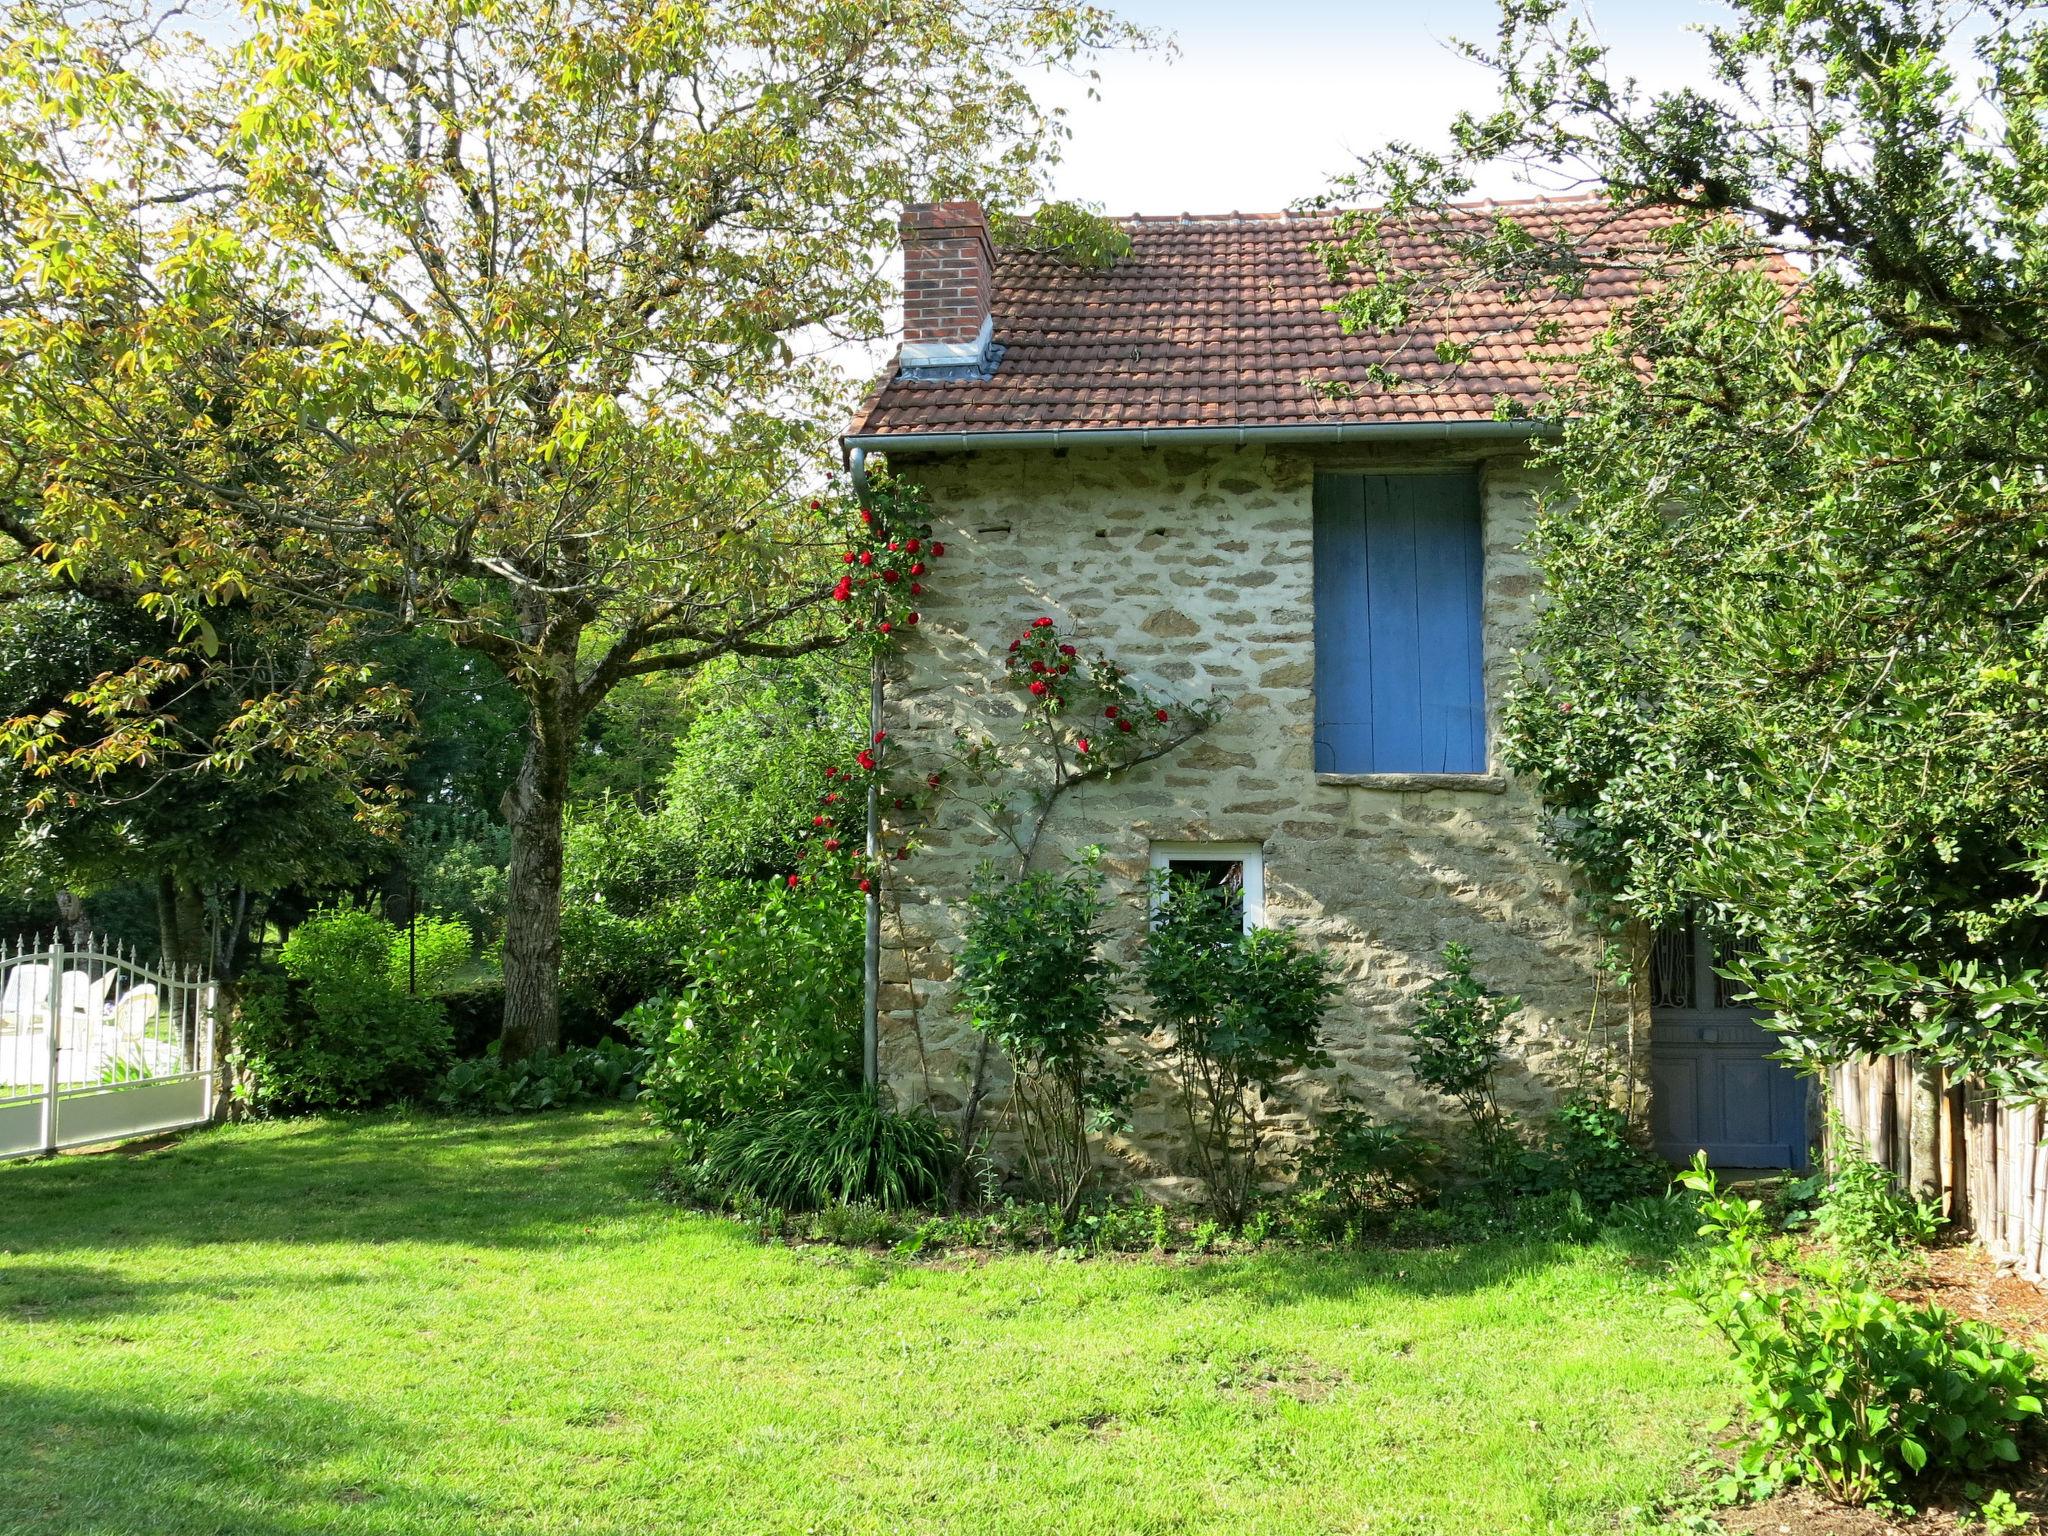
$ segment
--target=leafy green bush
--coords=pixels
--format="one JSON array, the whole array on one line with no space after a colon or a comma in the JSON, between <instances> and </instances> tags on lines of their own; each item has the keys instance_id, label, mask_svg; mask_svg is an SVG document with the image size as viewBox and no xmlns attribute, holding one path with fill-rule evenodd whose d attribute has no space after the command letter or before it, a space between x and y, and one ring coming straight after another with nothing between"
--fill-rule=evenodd
<instances>
[{"instance_id":1,"label":"leafy green bush","mask_svg":"<svg viewBox=\"0 0 2048 1536\"><path fill-rule=\"evenodd\" d=\"M1447 973L1431 981L1423 993L1410 1044L1411 1067L1420 1082L1458 1103L1474 1126L1483 1133L1503 1119L1496 1100L1495 1077L1507 1050L1507 1024L1521 1009L1523 1000L1490 992L1474 976L1469 948L1452 942L1441 951Z\"/></svg>"},{"instance_id":2,"label":"leafy green bush","mask_svg":"<svg viewBox=\"0 0 2048 1536\"><path fill-rule=\"evenodd\" d=\"M959 997L971 1024L1004 1053L1012 1068L1010 1109L1022 1133L1027 1168L1034 1181L1070 1216L1078 1208L1094 1164L1093 1137L1124 1125L1138 1080L1108 1054L1109 1034L1118 1017L1113 1000L1119 971L1103 951L1101 879L1091 852L1062 873L1035 872L1012 878L985 864L975 877L960 964Z\"/></svg>"},{"instance_id":3,"label":"leafy green bush","mask_svg":"<svg viewBox=\"0 0 2048 1536\"><path fill-rule=\"evenodd\" d=\"M1803 1258L1792 1241L1769 1232L1760 1202L1723 1194L1701 1156L1680 1180L1700 1197L1702 1231L1712 1244L1688 1283L1691 1296L1737 1353L1756 1423L1739 1467L1751 1492L1809 1480L1851 1506L1890 1497L1915 1476L1978 1472L2018 1462L2020 1438L2041 1424L2043 1386L2035 1359L1987 1323L1960 1321L1938 1307L1915 1307L1863 1286L1855 1270L1841 1262Z\"/></svg>"},{"instance_id":4,"label":"leafy green bush","mask_svg":"<svg viewBox=\"0 0 2048 1536\"><path fill-rule=\"evenodd\" d=\"M390 974L396 983L420 994L436 994L447 990L474 956L474 937L468 925L460 920L424 913L414 923L394 925L388 960Z\"/></svg>"},{"instance_id":5,"label":"leafy green bush","mask_svg":"<svg viewBox=\"0 0 2048 1536\"><path fill-rule=\"evenodd\" d=\"M686 952L691 975L673 996L652 998L630 1010L619 1024L650 1053L643 1094L661 1122L694 1149L707 1132L729 1119L813 1090L846 1083L857 1076L863 928L859 895L822 882L790 887L781 881L706 882L682 904L695 918L677 942Z\"/></svg>"},{"instance_id":6,"label":"leafy green bush","mask_svg":"<svg viewBox=\"0 0 2048 1536\"><path fill-rule=\"evenodd\" d=\"M502 976L487 976L466 981L441 991L437 996L449 1023L453 1051L456 1058L465 1061L480 1057L500 1038L505 1004L505 989Z\"/></svg>"},{"instance_id":7,"label":"leafy green bush","mask_svg":"<svg viewBox=\"0 0 2048 1536\"><path fill-rule=\"evenodd\" d=\"M901 1112L882 1103L874 1093L858 1089L816 1089L790 1102L741 1114L709 1133L697 1164L697 1189L756 1200L783 1210L811 1210L834 1204L869 1202L890 1209L904 1209L939 1198L958 1157L958 1146L946 1125L922 1107Z\"/></svg>"},{"instance_id":8,"label":"leafy green bush","mask_svg":"<svg viewBox=\"0 0 2048 1536\"><path fill-rule=\"evenodd\" d=\"M1349 1107L1329 1114L1318 1124L1308 1148L1300 1155L1295 1200L1296 1214L1313 1229L1333 1238L1352 1240L1371 1223L1391 1211L1421 1203L1433 1195L1446 1155L1444 1147L1405 1124L1379 1124L1365 1111Z\"/></svg>"},{"instance_id":9,"label":"leafy green bush","mask_svg":"<svg viewBox=\"0 0 2048 1536\"><path fill-rule=\"evenodd\" d=\"M1141 963L1156 1027L1172 1029L1172 1050L1197 1169L1220 1218L1234 1230L1249 1218L1256 1196L1264 1138L1263 1108L1283 1078L1301 1069L1330 1064L1319 1042L1323 1018L1336 991L1325 957L1305 948L1297 936L1265 927L1246 931L1230 893L1186 880L1167 881Z\"/></svg>"},{"instance_id":10,"label":"leafy green bush","mask_svg":"<svg viewBox=\"0 0 2048 1536\"><path fill-rule=\"evenodd\" d=\"M615 1041L604 1041L593 1047L569 1047L553 1055L504 1063L494 1042L483 1056L455 1062L431 1094L432 1105L445 1111L478 1114L504 1114L540 1111L587 1101L632 1100L637 1096L643 1052Z\"/></svg>"},{"instance_id":11,"label":"leafy green bush","mask_svg":"<svg viewBox=\"0 0 2048 1536\"><path fill-rule=\"evenodd\" d=\"M1903 1266L1912 1250L1934 1240L1942 1220L1934 1203L1905 1193L1887 1168L1866 1158L1862 1144L1837 1117L1830 1118L1830 1155L1811 1221L1814 1228L1849 1265L1866 1275L1890 1274Z\"/></svg>"},{"instance_id":12,"label":"leafy green bush","mask_svg":"<svg viewBox=\"0 0 2048 1536\"><path fill-rule=\"evenodd\" d=\"M434 1080L450 1056L450 1033L440 1004L430 997L409 995L391 963L394 926L369 909L346 904L317 912L295 929L278 959L288 982L259 978L244 987L235 1034L243 1087L253 1104L267 1112L364 1108L419 1094Z\"/></svg>"}]
</instances>

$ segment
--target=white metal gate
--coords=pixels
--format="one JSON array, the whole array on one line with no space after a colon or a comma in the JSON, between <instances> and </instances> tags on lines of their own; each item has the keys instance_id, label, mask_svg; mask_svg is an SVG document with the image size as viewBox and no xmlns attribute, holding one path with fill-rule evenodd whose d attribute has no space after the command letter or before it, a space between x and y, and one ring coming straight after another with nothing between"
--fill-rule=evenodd
<instances>
[{"instance_id":1,"label":"white metal gate","mask_svg":"<svg viewBox=\"0 0 2048 1536\"><path fill-rule=\"evenodd\" d=\"M69 949L60 941L0 950L0 1159L129 1138L206 1122L213 1113L217 986L198 970L148 966L116 948L89 939L84 948Z\"/></svg>"}]
</instances>

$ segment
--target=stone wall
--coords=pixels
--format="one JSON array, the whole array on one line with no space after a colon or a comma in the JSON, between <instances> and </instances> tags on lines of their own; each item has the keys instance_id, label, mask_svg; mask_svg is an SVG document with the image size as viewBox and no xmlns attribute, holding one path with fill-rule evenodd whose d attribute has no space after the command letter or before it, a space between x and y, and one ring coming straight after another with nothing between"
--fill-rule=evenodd
<instances>
[{"instance_id":1,"label":"stone wall","mask_svg":"<svg viewBox=\"0 0 2048 1536\"><path fill-rule=\"evenodd\" d=\"M1345 990L1328 1028L1335 1069L1290 1088L1297 1112L1348 1098L1386 1117L1439 1120L1446 1109L1407 1075L1404 1029L1447 941L1467 943L1483 980L1527 998L1517 1062L1502 1084L1507 1102L1530 1110L1551 1103L1588 1040L1643 1082L1647 1031L1626 998L1594 999L1601 941L1584 923L1569 873L1544 853L1533 792L1507 779L1419 789L1318 781L1312 758L1311 488L1317 461L1298 451L1108 449L983 451L896 463L904 478L926 486L948 555L923 608L920 638L896 660L886 723L919 763L944 757L958 732L1016 741L1019 701L1002 683L1001 649L1034 615L1049 614L1084 648L1122 662L1147 689L1217 707L1214 726L1173 753L1111 782L1084 784L1062 799L1035 857L1040 866L1098 844L1115 893L1118 941L1131 959L1143 922L1143 884L1153 841L1246 841L1263 845L1267 922L1296 929L1333 958ZM915 857L888 870L883 1069L899 1095L951 1112L963 1104L979 1039L955 1012L953 962L974 867L1015 856L962 799L948 800ZM1482 460L1488 699L1500 698L1539 584L1521 548L1534 511L1531 477L1516 455ZM1120 1154L1139 1178L1163 1178L1178 1172L1173 1097L1161 1071ZM1351 452L1326 464L1372 469L1472 465L1474 456ZM999 1104L1004 1073L997 1063L991 1097Z\"/></svg>"}]
</instances>

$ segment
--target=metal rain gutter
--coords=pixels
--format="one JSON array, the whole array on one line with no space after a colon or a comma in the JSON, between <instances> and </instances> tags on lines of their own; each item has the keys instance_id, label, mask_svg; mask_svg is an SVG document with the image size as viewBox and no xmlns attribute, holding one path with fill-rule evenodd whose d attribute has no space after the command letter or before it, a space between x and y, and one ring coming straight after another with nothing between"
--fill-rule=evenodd
<instances>
[{"instance_id":1,"label":"metal rain gutter","mask_svg":"<svg viewBox=\"0 0 2048 1536\"><path fill-rule=\"evenodd\" d=\"M987 448L1068 448L1098 446L1170 447L1188 445L1259 445L1466 441L1504 441L1556 436L1561 429L1555 422L1520 420L1438 420L1250 426L1109 428L882 433L849 435L842 440L845 451L856 461L871 451L899 450L926 453L955 453Z\"/></svg>"}]
</instances>

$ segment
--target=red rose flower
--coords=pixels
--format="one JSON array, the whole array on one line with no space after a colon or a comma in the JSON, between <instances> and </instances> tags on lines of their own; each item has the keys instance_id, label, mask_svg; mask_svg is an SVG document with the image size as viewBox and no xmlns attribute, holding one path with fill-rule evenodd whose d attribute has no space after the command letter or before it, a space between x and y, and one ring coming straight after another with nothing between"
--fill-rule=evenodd
<instances>
[{"instance_id":1,"label":"red rose flower","mask_svg":"<svg viewBox=\"0 0 2048 1536\"><path fill-rule=\"evenodd\" d=\"M921 583L913 581L910 585L909 590L912 595L921 595L923 589Z\"/></svg>"},{"instance_id":2,"label":"red rose flower","mask_svg":"<svg viewBox=\"0 0 2048 1536\"><path fill-rule=\"evenodd\" d=\"M919 538L911 538L905 542L904 547L905 551L914 554L918 552L921 546Z\"/></svg>"},{"instance_id":3,"label":"red rose flower","mask_svg":"<svg viewBox=\"0 0 2048 1536\"><path fill-rule=\"evenodd\" d=\"M1090 742L1086 737L1077 739L1077 751L1081 754L1087 754L1090 750Z\"/></svg>"},{"instance_id":4,"label":"red rose flower","mask_svg":"<svg viewBox=\"0 0 2048 1536\"><path fill-rule=\"evenodd\" d=\"M930 553L935 558L943 557L945 553L945 548L942 542L933 542L930 546Z\"/></svg>"},{"instance_id":5,"label":"red rose flower","mask_svg":"<svg viewBox=\"0 0 2048 1536\"><path fill-rule=\"evenodd\" d=\"M901 861L908 858L910 850L907 847L898 849L894 856L896 860Z\"/></svg>"},{"instance_id":6,"label":"red rose flower","mask_svg":"<svg viewBox=\"0 0 2048 1536\"><path fill-rule=\"evenodd\" d=\"M866 771L873 771L875 767L875 760L871 751L864 749L856 755L856 760L861 768Z\"/></svg>"},{"instance_id":7,"label":"red rose flower","mask_svg":"<svg viewBox=\"0 0 2048 1536\"><path fill-rule=\"evenodd\" d=\"M854 564L857 557L854 551L849 550L844 552L842 558L842 563L849 565Z\"/></svg>"},{"instance_id":8,"label":"red rose flower","mask_svg":"<svg viewBox=\"0 0 2048 1536\"><path fill-rule=\"evenodd\" d=\"M864 878L858 882L858 889L863 893L868 893L871 889L871 880Z\"/></svg>"},{"instance_id":9,"label":"red rose flower","mask_svg":"<svg viewBox=\"0 0 2048 1536\"><path fill-rule=\"evenodd\" d=\"M863 566L872 566L874 557L871 551L860 551L858 558L858 562Z\"/></svg>"},{"instance_id":10,"label":"red rose flower","mask_svg":"<svg viewBox=\"0 0 2048 1536\"><path fill-rule=\"evenodd\" d=\"M1033 621L1031 627L1035 629L1051 627L1054 622L1050 617L1041 616Z\"/></svg>"},{"instance_id":11,"label":"red rose flower","mask_svg":"<svg viewBox=\"0 0 2048 1536\"><path fill-rule=\"evenodd\" d=\"M819 814L814 817L813 826L823 826L828 824L829 818L823 814Z\"/></svg>"},{"instance_id":12,"label":"red rose flower","mask_svg":"<svg viewBox=\"0 0 2048 1536\"><path fill-rule=\"evenodd\" d=\"M1007 649L1012 653L1016 653L1019 649L1021 644L1021 640L1013 640Z\"/></svg>"},{"instance_id":13,"label":"red rose flower","mask_svg":"<svg viewBox=\"0 0 2048 1536\"><path fill-rule=\"evenodd\" d=\"M874 514L870 509L862 508L859 515L864 525L872 527L874 523Z\"/></svg>"},{"instance_id":14,"label":"red rose flower","mask_svg":"<svg viewBox=\"0 0 2048 1536\"><path fill-rule=\"evenodd\" d=\"M893 625L891 621L883 620L878 625L878 631L883 634L890 634L893 630Z\"/></svg>"},{"instance_id":15,"label":"red rose flower","mask_svg":"<svg viewBox=\"0 0 2048 1536\"><path fill-rule=\"evenodd\" d=\"M1062 644L1059 648L1060 654L1070 657L1076 657L1078 653L1075 647L1069 644Z\"/></svg>"},{"instance_id":16,"label":"red rose flower","mask_svg":"<svg viewBox=\"0 0 2048 1536\"><path fill-rule=\"evenodd\" d=\"M885 583L894 584L900 579L899 574L894 568L883 570L882 577Z\"/></svg>"},{"instance_id":17,"label":"red rose flower","mask_svg":"<svg viewBox=\"0 0 2048 1536\"><path fill-rule=\"evenodd\" d=\"M919 623L920 615L917 611L910 611L906 617L906 623L910 626L914 627Z\"/></svg>"},{"instance_id":18,"label":"red rose flower","mask_svg":"<svg viewBox=\"0 0 2048 1536\"><path fill-rule=\"evenodd\" d=\"M816 511L821 510L822 504L820 500L814 499L809 502L809 510Z\"/></svg>"},{"instance_id":19,"label":"red rose flower","mask_svg":"<svg viewBox=\"0 0 2048 1536\"><path fill-rule=\"evenodd\" d=\"M888 542L887 547L891 552L900 550L900 544L898 540L893 539Z\"/></svg>"},{"instance_id":20,"label":"red rose flower","mask_svg":"<svg viewBox=\"0 0 2048 1536\"><path fill-rule=\"evenodd\" d=\"M837 851L842 845L841 840L835 837L826 839L823 845L828 852L833 851Z\"/></svg>"},{"instance_id":21,"label":"red rose flower","mask_svg":"<svg viewBox=\"0 0 2048 1536\"><path fill-rule=\"evenodd\" d=\"M824 770L824 775L828 780L834 778L838 774L839 770L836 766L829 766Z\"/></svg>"},{"instance_id":22,"label":"red rose flower","mask_svg":"<svg viewBox=\"0 0 2048 1536\"><path fill-rule=\"evenodd\" d=\"M843 577L832 590L832 597L834 601L843 603L850 599L851 591L851 583Z\"/></svg>"},{"instance_id":23,"label":"red rose flower","mask_svg":"<svg viewBox=\"0 0 2048 1536\"><path fill-rule=\"evenodd\" d=\"M1030 669L1033 673L1042 674L1047 671L1047 667L1045 663L1039 660L1033 660L1030 664Z\"/></svg>"},{"instance_id":24,"label":"red rose flower","mask_svg":"<svg viewBox=\"0 0 2048 1536\"><path fill-rule=\"evenodd\" d=\"M925 573L926 568L923 562L914 560L909 569L911 576L920 576Z\"/></svg>"},{"instance_id":25,"label":"red rose flower","mask_svg":"<svg viewBox=\"0 0 2048 1536\"><path fill-rule=\"evenodd\" d=\"M1034 680L1029 686L1029 691L1035 696L1043 696L1047 691L1047 684L1039 680Z\"/></svg>"},{"instance_id":26,"label":"red rose flower","mask_svg":"<svg viewBox=\"0 0 2048 1536\"><path fill-rule=\"evenodd\" d=\"M841 796L837 791L826 795L825 798L827 803L836 803L840 800Z\"/></svg>"},{"instance_id":27,"label":"red rose flower","mask_svg":"<svg viewBox=\"0 0 2048 1536\"><path fill-rule=\"evenodd\" d=\"M939 787L941 782L941 776L936 772L928 774L927 780L928 786L935 789Z\"/></svg>"},{"instance_id":28,"label":"red rose flower","mask_svg":"<svg viewBox=\"0 0 2048 1536\"><path fill-rule=\"evenodd\" d=\"M1155 711L1155 718L1160 722L1165 723L1169 718L1168 712L1163 708Z\"/></svg>"},{"instance_id":29,"label":"red rose flower","mask_svg":"<svg viewBox=\"0 0 2048 1536\"><path fill-rule=\"evenodd\" d=\"M1113 704L1105 707L1104 712L1105 718L1115 720L1118 716L1118 707Z\"/></svg>"},{"instance_id":30,"label":"red rose flower","mask_svg":"<svg viewBox=\"0 0 2048 1536\"><path fill-rule=\"evenodd\" d=\"M1063 663L1057 667L1058 673L1064 675L1068 673L1070 669L1067 664Z\"/></svg>"},{"instance_id":31,"label":"red rose flower","mask_svg":"<svg viewBox=\"0 0 2048 1536\"><path fill-rule=\"evenodd\" d=\"M793 889L799 887L801 883L801 878L798 874L793 873L787 876L787 883L788 887Z\"/></svg>"},{"instance_id":32,"label":"red rose flower","mask_svg":"<svg viewBox=\"0 0 2048 1536\"><path fill-rule=\"evenodd\" d=\"M1120 719L1116 722L1120 730L1125 733L1129 733L1133 731L1133 727L1130 721L1126 719Z\"/></svg>"}]
</instances>

